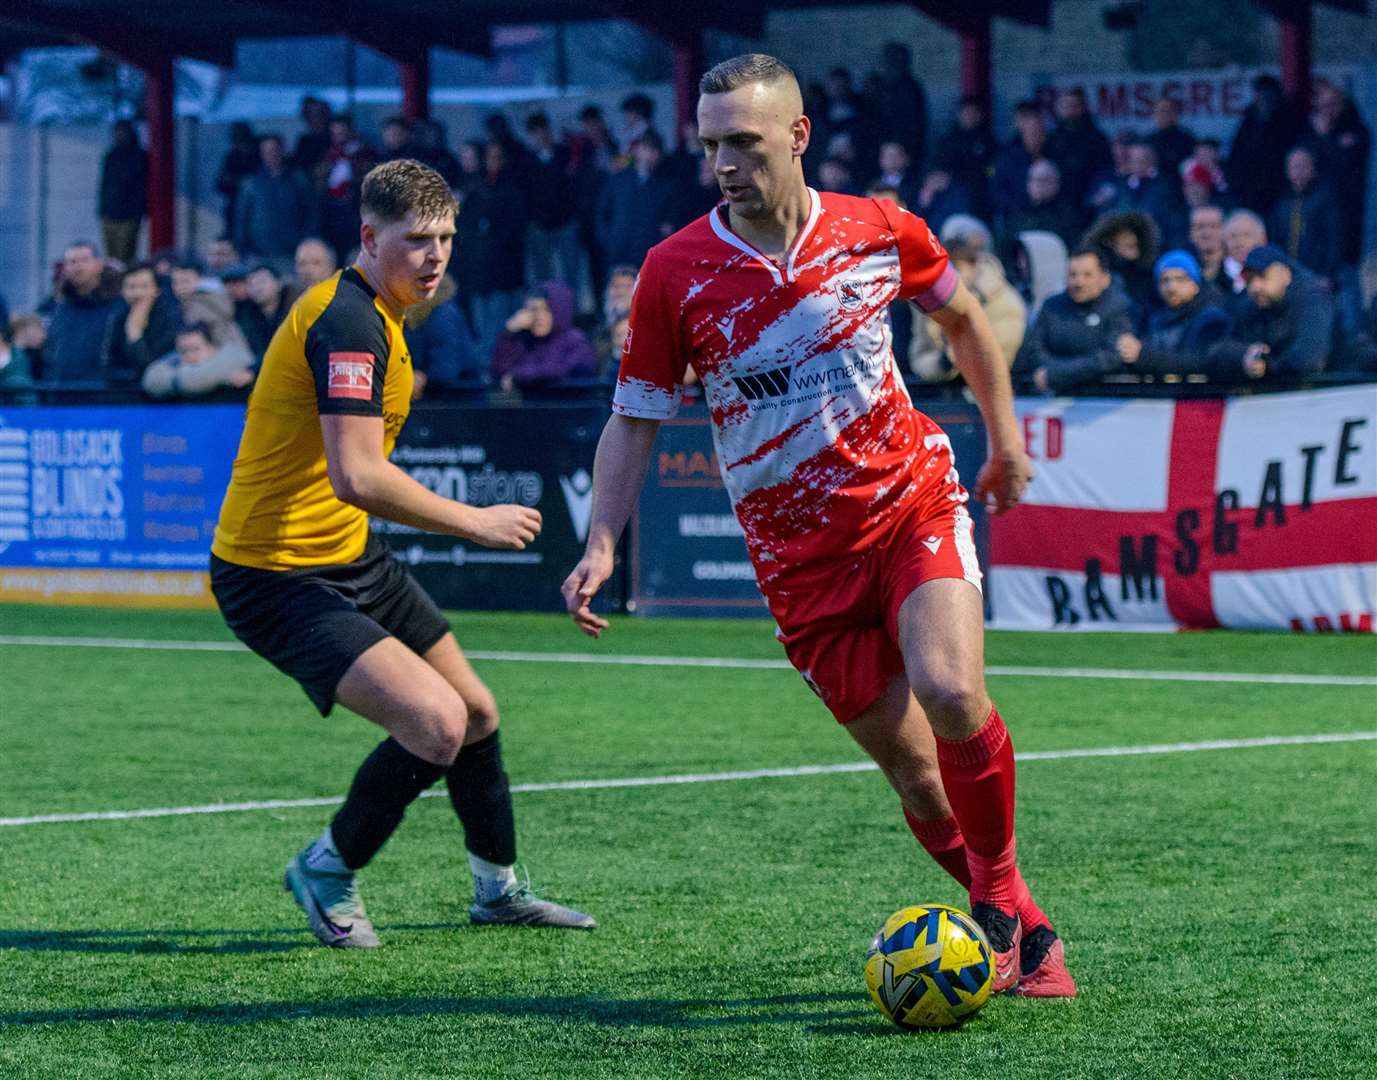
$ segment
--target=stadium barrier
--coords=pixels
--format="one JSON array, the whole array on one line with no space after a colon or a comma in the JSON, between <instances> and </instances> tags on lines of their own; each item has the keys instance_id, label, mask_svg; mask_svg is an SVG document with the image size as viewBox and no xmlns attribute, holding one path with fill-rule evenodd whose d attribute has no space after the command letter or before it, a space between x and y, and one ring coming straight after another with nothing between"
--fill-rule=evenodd
<instances>
[{"instance_id":1,"label":"stadium barrier","mask_svg":"<svg viewBox=\"0 0 1377 1080\"><path fill-rule=\"evenodd\" d=\"M1163 629L1217 626L1311 630L1372 630L1377 601L1377 385L1365 385L1231 399L1019 398L1016 406L1039 475L1022 507L989 523L975 506L978 550L988 574L987 611L994 626L1027 629ZM0 601L210 607L204 566L242 425L243 405L0 406ZM374 525L441 604L453 608L559 611L559 584L580 556L588 528L593 457L607 405L593 401L508 408L421 403L403 433L393 459L432 490L479 505L512 501L539 508L546 523L540 540L527 552L499 552L377 521ZM664 426L618 572L601 603L645 614L765 615L720 477L705 408L698 404ZM972 484L983 454L983 430L975 407L951 397L919 404L949 432L961 474Z\"/></svg>"}]
</instances>

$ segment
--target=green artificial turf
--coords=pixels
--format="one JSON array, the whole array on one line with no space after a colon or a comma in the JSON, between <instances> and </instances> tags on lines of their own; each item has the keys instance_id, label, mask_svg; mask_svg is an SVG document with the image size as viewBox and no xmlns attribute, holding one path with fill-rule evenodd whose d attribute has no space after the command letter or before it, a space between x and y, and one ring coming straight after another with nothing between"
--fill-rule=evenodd
<instances>
[{"instance_id":1,"label":"green artificial turf","mask_svg":"<svg viewBox=\"0 0 1377 1080\"><path fill-rule=\"evenodd\" d=\"M1083 996L1074 1001L995 1000L959 1032L907 1035L885 1022L864 997L864 946L889 911L912 902L966 903L906 833L895 799L875 772L516 795L521 854L539 891L593 911L603 924L592 934L469 928L463 844L445 798L424 798L361 881L385 948L365 955L317 948L280 885L281 864L328 820L328 806L0 828L0 1078L46 1078L781 1077L1237 1077L1371 1077L1377 970L1371 962L1377 742L1353 742L1026 762L1019 769L1019 839L1024 874L1064 935ZM334 796L379 733L343 711L322 722L296 687L250 654L0 646L0 817ZM862 756L791 671L477 662L503 706L505 752L514 784L859 762ZM990 684L1022 752L1377 730L1377 688L995 676ZM1371 638L1226 635L990 635L988 660L994 665L1377 675L1377 644ZM556 616L454 615L461 641L475 649L780 658L768 622L620 621L601 644L580 638ZM0 607L0 634L227 640L213 614Z\"/></svg>"}]
</instances>

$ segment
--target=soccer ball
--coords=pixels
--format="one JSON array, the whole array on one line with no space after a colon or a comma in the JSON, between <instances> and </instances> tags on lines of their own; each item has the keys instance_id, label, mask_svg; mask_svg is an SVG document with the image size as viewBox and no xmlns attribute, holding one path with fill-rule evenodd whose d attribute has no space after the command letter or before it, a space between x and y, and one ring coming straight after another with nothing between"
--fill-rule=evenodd
<instances>
[{"instance_id":1,"label":"soccer ball","mask_svg":"<svg viewBox=\"0 0 1377 1080\"><path fill-rule=\"evenodd\" d=\"M977 1012L989 998L993 979L993 954L985 935L969 915L951 907L936 904L905 907L892 915L875 936L868 949L865 967L866 982L873 1004L894 1023L907 1029L956 1026Z\"/></svg>"}]
</instances>

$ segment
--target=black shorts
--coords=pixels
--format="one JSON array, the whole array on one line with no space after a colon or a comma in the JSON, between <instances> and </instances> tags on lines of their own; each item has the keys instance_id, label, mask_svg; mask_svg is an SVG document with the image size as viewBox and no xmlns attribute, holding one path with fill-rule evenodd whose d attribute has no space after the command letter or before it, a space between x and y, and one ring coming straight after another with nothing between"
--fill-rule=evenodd
<instances>
[{"instance_id":1,"label":"black shorts","mask_svg":"<svg viewBox=\"0 0 1377 1080\"><path fill-rule=\"evenodd\" d=\"M211 590L230 629L249 648L298 682L323 716L330 713L339 681L357 658L380 640L392 635L419 655L427 651L451 629L436 605L380 539L371 536L361 557L352 563L273 571L232 564L212 555L210 568Z\"/></svg>"}]
</instances>

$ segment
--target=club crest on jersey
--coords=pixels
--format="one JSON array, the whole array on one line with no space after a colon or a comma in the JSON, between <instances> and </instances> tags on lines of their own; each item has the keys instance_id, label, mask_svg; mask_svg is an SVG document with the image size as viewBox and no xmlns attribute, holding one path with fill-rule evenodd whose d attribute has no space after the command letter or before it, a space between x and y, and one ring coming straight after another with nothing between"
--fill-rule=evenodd
<instances>
[{"instance_id":1,"label":"club crest on jersey","mask_svg":"<svg viewBox=\"0 0 1377 1080\"><path fill-rule=\"evenodd\" d=\"M843 279L836 283L834 287L842 312L853 313L859 311L864 305L865 300L864 289L860 283Z\"/></svg>"},{"instance_id":2,"label":"club crest on jersey","mask_svg":"<svg viewBox=\"0 0 1377 1080\"><path fill-rule=\"evenodd\" d=\"M372 399L375 358L370 352L330 352L328 356L327 397L367 400Z\"/></svg>"}]
</instances>

